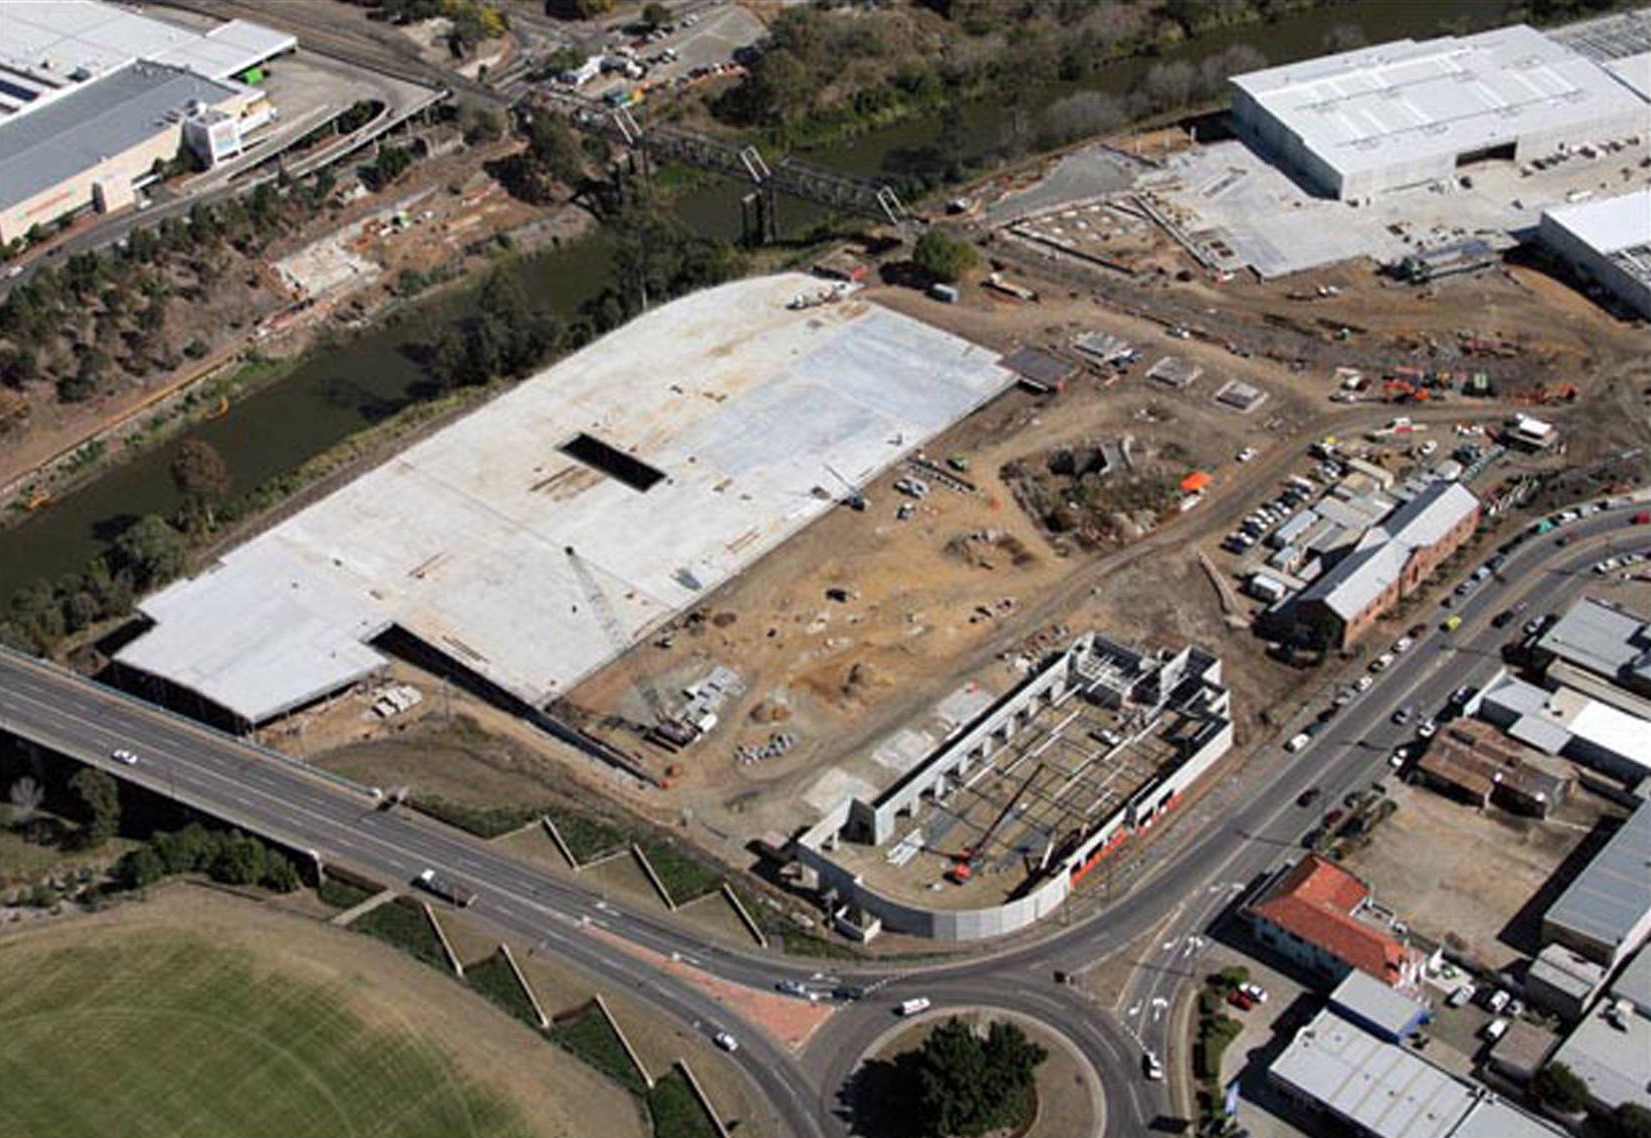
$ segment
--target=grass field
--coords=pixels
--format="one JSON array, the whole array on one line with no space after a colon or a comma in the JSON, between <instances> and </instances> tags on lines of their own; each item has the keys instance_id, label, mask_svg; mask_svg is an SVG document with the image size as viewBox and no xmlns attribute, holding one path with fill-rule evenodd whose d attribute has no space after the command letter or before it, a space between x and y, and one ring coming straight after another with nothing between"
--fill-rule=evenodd
<instances>
[{"instance_id":1,"label":"grass field","mask_svg":"<svg viewBox=\"0 0 1651 1138\"><path fill-rule=\"evenodd\" d=\"M297 1138L301 1136L517 1136L583 1133L576 1121L634 1135L633 1108L582 1070L543 1065L493 1078L480 1053L455 1062L456 1052L490 1047L493 1067L522 1045L555 1056L457 984L396 960L394 951L339 932L331 942L305 942L325 931L290 917L255 941L188 921L126 925L85 920L0 941L0 1131L15 1138L110 1135ZM453 1023L461 1011L464 1038L435 1035Z\"/></svg>"}]
</instances>

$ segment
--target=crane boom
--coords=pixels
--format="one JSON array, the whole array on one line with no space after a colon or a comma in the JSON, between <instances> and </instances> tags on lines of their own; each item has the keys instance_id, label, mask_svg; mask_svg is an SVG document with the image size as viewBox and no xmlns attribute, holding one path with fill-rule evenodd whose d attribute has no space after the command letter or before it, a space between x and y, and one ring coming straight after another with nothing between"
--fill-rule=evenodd
<instances>
[{"instance_id":1,"label":"crane boom","mask_svg":"<svg viewBox=\"0 0 1651 1138\"><path fill-rule=\"evenodd\" d=\"M630 646L628 637L595 573L572 546L565 546L565 553L596 616L599 624L618 657L623 658ZM652 682L638 670L633 668L630 673L631 682L645 702L653 720L649 727L648 737L658 739L674 747L692 740L692 735L684 725L668 713L662 696Z\"/></svg>"}]
</instances>

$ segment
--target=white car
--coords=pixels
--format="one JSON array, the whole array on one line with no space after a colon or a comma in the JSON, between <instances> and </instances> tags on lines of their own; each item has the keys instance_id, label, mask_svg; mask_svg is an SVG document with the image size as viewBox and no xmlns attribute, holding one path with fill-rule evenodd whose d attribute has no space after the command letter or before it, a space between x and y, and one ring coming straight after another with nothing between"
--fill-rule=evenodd
<instances>
[{"instance_id":1,"label":"white car","mask_svg":"<svg viewBox=\"0 0 1651 1138\"><path fill-rule=\"evenodd\" d=\"M1284 749L1289 753L1295 753L1300 751L1310 742L1311 738L1306 732L1301 732L1296 735L1286 742Z\"/></svg>"},{"instance_id":2,"label":"white car","mask_svg":"<svg viewBox=\"0 0 1651 1138\"><path fill-rule=\"evenodd\" d=\"M1258 1004L1263 1004L1267 1002L1269 994L1264 988L1257 984L1252 982L1240 984L1238 991L1252 999Z\"/></svg>"},{"instance_id":3,"label":"white car","mask_svg":"<svg viewBox=\"0 0 1651 1138\"><path fill-rule=\"evenodd\" d=\"M1257 457L1258 452L1252 447L1244 447L1236 456L1236 460L1240 463L1246 463Z\"/></svg>"},{"instance_id":4,"label":"white car","mask_svg":"<svg viewBox=\"0 0 1651 1138\"><path fill-rule=\"evenodd\" d=\"M1143 1053L1143 1068L1146 1079L1153 1081L1161 1081L1165 1075L1162 1064L1158 1057L1151 1051Z\"/></svg>"},{"instance_id":5,"label":"white car","mask_svg":"<svg viewBox=\"0 0 1651 1138\"><path fill-rule=\"evenodd\" d=\"M1368 691L1373 686L1374 680L1372 676L1368 675L1361 675L1354 683L1355 690L1361 693Z\"/></svg>"},{"instance_id":6,"label":"white car","mask_svg":"<svg viewBox=\"0 0 1651 1138\"><path fill-rule=\"evenodd\" d=\"M1402 654L1409 650L1414 644L1414 640L1407 635L1399 638L1393 645L1391 651L1394 654Z\"/></svg>"},{"instance_id":7,"label":"white car","mask_svg":"<svg viewBox=\"0 0 1651 1138\"><path fill-rule=\"evenodd\" d=\"M1433 718L1429 717L1421 722L1418 727L1418 736L1423 739L1429 739L1436 733L1437 727L1437 721Z\"/></svg>"},{"instance_id":8,"label":"white car","mask_svg":"<svg viewBox=\"0 0 1651 1138\"><path fill-rule=\"evenodd\" d=\"M715 1044L725 1052L732 1053L738 1050L738 1043L734 1036L726 1031L718 1031L714 1037Z\"/></svg>"},{"instance_id":9,"label":"white car","mask_svg":"<svg viewBox=\"0 0 1651 1138\"><path fill-rule=\"evenodd\" d=\"M1395 661L1395 656L1390 652L1386 652L1379 655L1371 664L1369 669L1373 672L1381 672L1388 668Z\"/></svg>"},{"instance_id":10,"label":"white car","mask_svg":"<svg viewBox=\"0 0 1651 1138\"><path fill-rule=\"evenodd\" d=\"M126 749L116 748L111 753L111 757L117 761L129 766L136 765L138 761L137 755L131 751Z\"/></svg>"}]
</instances>

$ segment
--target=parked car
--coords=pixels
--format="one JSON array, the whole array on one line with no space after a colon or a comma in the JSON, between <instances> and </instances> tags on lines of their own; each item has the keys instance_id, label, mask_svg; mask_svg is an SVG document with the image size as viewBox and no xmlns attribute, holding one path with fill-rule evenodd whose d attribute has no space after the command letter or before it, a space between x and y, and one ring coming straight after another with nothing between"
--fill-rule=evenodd
<instances>
[{"instance_id":1,"label":"parked car","mask_svg":"<svg viewBox=\"0 0 1651 1138\"><path fill-rule=\"evenodd\" d=\"M1239 989L1235 989L1228 993L1227 1002L1231 1005L1245 1011L1250 1010L1258 1002Z\"/></svg>"},{"instance_id":2,"label":"parked car","mask_svg":"<svg viewBox=\"0 0 1651 1138\"><path fill-rule=\"evenodd\" d=\"M1293 754L1299 752L1311 741L1311 737L1307 732L1303 731L1294 736L1285 744L1284 748L1287 753Z\"/></svg>"},{"instance_id":3,"label":"parked car","mask_svg":"<svg viewBox=\"0 0 1651 1138\"><path fill-rule=\"evenodd\" d=\"M1464 983L1456 987L1447 998L1446 1003L1450 1008L1459 1008L1464 1006L1473 998L1475 991L1473 985Z\"/></svg>"},{"instance_id":4,"label":"parked car","mask_svg":"<svg viewBox=\"0 0 1651 1138\"><path fill-rule=\"evenodd\" d=\"M1495 1043L1505 1034L1509 1026L1509 1020L1498 1018L1486 1024L1482 1031L1483 1036L1488 1042Z\"/></svg>"},{"instance_id":5,"label":"parked car","mask_svg":"<svg viewBox=\"0 0 1651 1138\"><path fill-rule=\"evenodd\" d=\"M1499 988L1491 992L1485 1001L1485 1008L1493 1014L1500 1014L1508 1005L1512 998L1508 992Z\"/></svg>"},{"instance_id":6,"label":"parked car","mask_svg":"<svg viewBox=\"0 0 1651 1138\"><path fill-rule=\"evenodd\" d=\"M1355 680L1354 685L1355 690L1359 693L1367 692L1372 686L1374 682L1373 677L1366 675L1362 675Z\"/></svg>"},{"instance_id":7,"label":"parked car","mask_svg":"<svg viewBox=\"0 0 1651 1138\"><path fill-rule=\"evenodd\" d=\"M1419 724L1417 732L1419 738L1424 739L1429 739L1436 733L1437 727L1437 723L1436 719L1432 717L1428 717Z\"/></svg>"},{"instance_id":8,"label":"parked car","mask_svg":"<svg viewBox=\"0 0 1651 1138\"><path fill-rule=\"evenodd\" d=\"M1408 636L1401 636L1393 645L1391 651L1394 655L1402 654L1409 650L1414 644L1414 639Z\"/></svg>"},{"instance_id":9,"label":"parked car","mask_svg":"<svg viewBox=\"0 0 1651 1138\"><path fill-rule=\"evenodd\" d=\"M1393 713L1391 718L1393 723L1401 726L1409 722L1415 712L1414 705L1406 704Z\"/></svg>"},{"instance_id":10,"label":"parked car","mask_svg":"<svg viewBox=\"0 0 1651 1138\"><path fill-rule=\"evenodd\" d=\"M1389 651L1378 656L1369 666L1371 672L1380 672L1391 666L1395 659L1394 655Z\"/></svg>"},{"instance_id":11,"label":"parked car","mask_svg":"<svg viewBox=\"0 0 1651 1138\"><path fill-rule=\"evenodd\" d=\"M1240 985L1237 990L1247 995L1257 1004L1262 1004L1267 1002L1269 994L1263 987L1252 982L1248 982Z\"/></svg>"},{"instance_id":12,"label":"parked car","mask_svg":"<svg viewBox=\"0 0 1651 1138\"><path fill-rule=\"evenodd\" d=\"M1441 630L1445 632L1452 632L1456 630L1462 622L1462 618L1458 615L1453 614L1445 619L1441 624Z\"/></svg>"},{"instance_id":13,"label":"parked car","mask_svg":"<svg viewBox=\"0 0 1651 1138\"><path fill-rule=\"evenodd\" d=\"M1303 808L1309 807L1322 796L1322 790L1317 787L1311 787L1301 793L1296 800L1296 806Z\"/></svg>"}]
</instances>

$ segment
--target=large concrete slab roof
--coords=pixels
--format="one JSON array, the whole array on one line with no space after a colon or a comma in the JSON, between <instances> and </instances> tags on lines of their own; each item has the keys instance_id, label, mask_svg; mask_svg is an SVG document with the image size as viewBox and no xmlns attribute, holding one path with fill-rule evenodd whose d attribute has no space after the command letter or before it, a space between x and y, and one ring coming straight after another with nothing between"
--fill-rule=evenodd
<instances>
[{"instance_id":1,"label":"large concrete slab roof","mask_svg":"<svg viewBox=\"0 0 1651 1138\"><path fill-rule=\"evenodd\" d=\"M618 654L566 549L577 550L631 641L703 597L831 507L844 490L835 475L860 484L1015 381L986 349L856 298L801 311L787 307L793 298L821 287L812 277L790 274L726 284L659 308L517 387L228 555L211 572L165 589L140 606L158 625L119 653L121 661L187 686L254 723L368 673L379 659L366 642L395 624L529 703L545 704ZM664 478L643 492L568 456L558 449L582 433L657 469Z\"/></svg>"}]
</instances>

